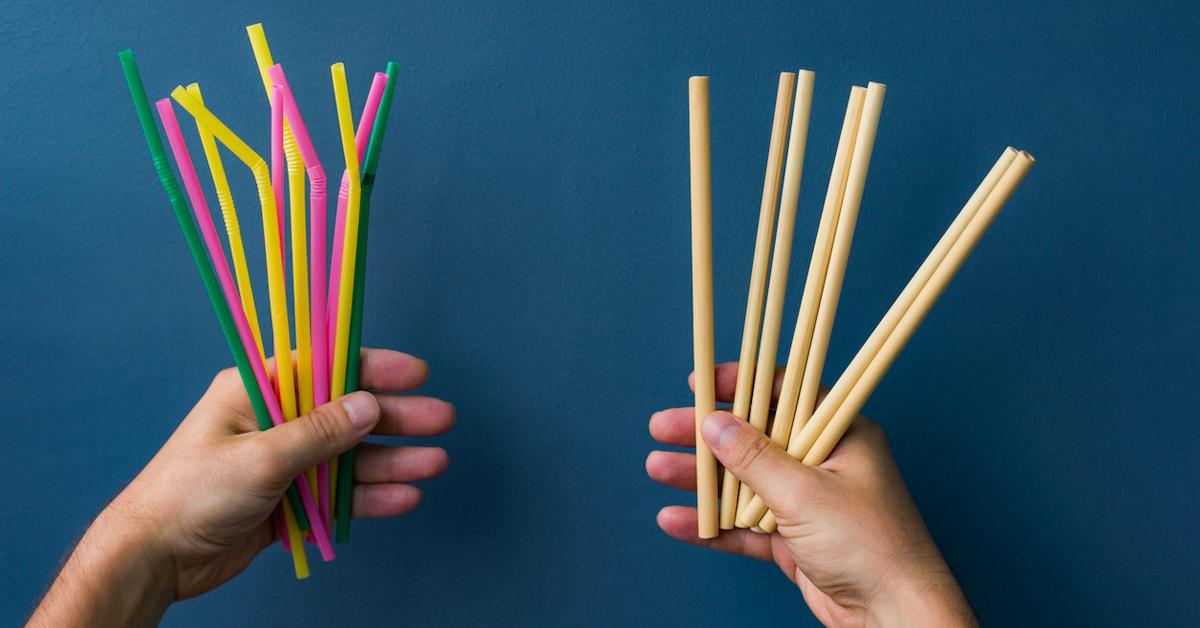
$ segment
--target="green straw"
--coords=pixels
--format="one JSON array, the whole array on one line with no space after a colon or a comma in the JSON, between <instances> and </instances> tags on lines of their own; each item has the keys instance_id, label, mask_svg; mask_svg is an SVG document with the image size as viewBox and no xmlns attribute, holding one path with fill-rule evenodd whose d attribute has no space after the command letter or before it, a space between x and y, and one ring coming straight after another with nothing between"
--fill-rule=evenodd
<instances>
[{"instance_id":1,"label":"green straw","mask_svg":"<svg viewBox=\"0 0 1200 628\"><path fill-rule=\"evenodd\" d=\"M398 64L389 61L386 68L387 81L368 143L361 174L361 195L357 245L355 261L353 292L348 342L345 391L358 391L360 378L360 356L367 242L371 195L398 72ZM355 450L351 449L340 456L337 493L338 497L335 512L335 539L337 543L345 543L349 540L355 460Z\"/></svg>"},{"instance_id":2,"label":"green straw","mask_svg":"<svg viewBox=\"0 0 1200 628\"><path fill-rule=\"evenodd\" d=\"M260 429L266 430L272 427L268 412L244 349L240 341L229 309L222 296L210 261L206 255L197 229L180 191L178 182L167 158L132 51L127 48L118 55L157 174L170 202L234 358L236 366L250 400ZM286 494L301 531L308 531L310 527L295 486L289 486Z\"/></svg>"}]
</instances>

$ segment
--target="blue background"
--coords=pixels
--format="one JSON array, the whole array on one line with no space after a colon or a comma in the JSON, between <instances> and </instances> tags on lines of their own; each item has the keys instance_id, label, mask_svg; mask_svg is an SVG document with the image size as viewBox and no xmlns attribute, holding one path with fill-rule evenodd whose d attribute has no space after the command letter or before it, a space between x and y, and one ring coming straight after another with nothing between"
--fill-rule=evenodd
<instances>
[{"instance_id":1,"label":"blue background","mask_svg":"<svg viewBox=\"0 0 1200 628\"><path fill-rule=\"evenodd\" d=\"M655 528L656 509L690 499L644 477L648 415L656 409L690 402L684 379L691 365L686 78L703 72L713 78L718 359L736 359L777 74L804 66L818 73L787 317L794 311L849 85L875 79L890 85L824 379L843 368L1004 145L1027 148L1039 163L871 400L866 412L886 427L916 502L985 624L1184 624L1200 620L1197 351L1200 347L1197 269L1200 15L1189 3L1080 3L1076 8L935 2L909 8L773 1L753 7L534 2L474 5L361 3L345 18L321 3L287 9L72 2L60 7L10 2L0 29L0 135L1 406L0 623L22 621L91 517L139 470L230 357L140 137L115 53L131 45L155 99L180 82L201 81L210 104L256 145L266 146L267 109L243 27L261 19L334 172L339 161L327 67L345 60L356 112L374 71L393 58L402 69L373 207L365 341L423 355L435 369L428 391L456 402L461 420L454 434L438 439L452 454L451 470L427 487L421 510L399 520L361 522L336 564L317 566L310 582L293 582L285 553L271 550L228 587L170 610L170 625L368 623L714 625L742 619L813 622L799 595L774 567L678 544ZM251 179L235 168L235 193L253 220ZM250 239L251 263L261 269L260 241Z\"/></svg>"}]
</instances>

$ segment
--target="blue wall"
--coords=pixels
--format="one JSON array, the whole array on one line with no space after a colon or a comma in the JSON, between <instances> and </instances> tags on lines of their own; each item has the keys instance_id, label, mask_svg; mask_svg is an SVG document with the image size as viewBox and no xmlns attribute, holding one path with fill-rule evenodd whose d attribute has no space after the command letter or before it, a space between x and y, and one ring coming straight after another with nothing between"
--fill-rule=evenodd
<instances>
[{"instance_id":1,"label":"blue wall","mask_svg":"<svg viewBox=\"0 0 1200 628\"><path fill-rule=\"evenodd\" d=\"M654 526L656 508L688 497L653 485L642 473L650 411L689 403L690 319L686 78L701 72L713 76L718 358L735 360L777 73L804 66L818 73L797 239L802 252L811 240L850 83L881 80L889 89L830 355L829 374L841 370L1002 148L1010 143L1032 151L1039 163L870 402L866 412L885 426L922 512L983 621L992 625L1192 623L1200 617L1197 351L1200 347L1198 164L1198 9L1183 2L1133 8L1117 2L1076 9L935 3L909 9L773 2L751 9L563 3L360 5L353 20L331 14L326 4L255 10L73 2L62 9L20 2L1 21L0 261L5 298L0 302L0 461L0 623L22 620L86 522L145 464L229 356L141 140L114 53L133 46L153 98L181 82L200 80L209 103L259 146L266 143L267 113L243 26L261 20L330 162L339 163L327 64L345 60L357 109L374 70L393 58L403 67L374 205L365 340L427 357L435 370L428 390L458 404L460 427L441 440L454 459L446 477L430 483L420 511L401 520L359 523L354 543L304 584L291 581L286 554L272 550L233 584L168 612L168 624L330 623L619 624L715 625L742 618L813 623L798 595L774 567L674 544ZM249 177L237 174L235 196L253 199ZM798 306L800 281L792 281L788 313ZM808 253L799 252L792 276L802 276Z\"/></svg>"}]
</instances>

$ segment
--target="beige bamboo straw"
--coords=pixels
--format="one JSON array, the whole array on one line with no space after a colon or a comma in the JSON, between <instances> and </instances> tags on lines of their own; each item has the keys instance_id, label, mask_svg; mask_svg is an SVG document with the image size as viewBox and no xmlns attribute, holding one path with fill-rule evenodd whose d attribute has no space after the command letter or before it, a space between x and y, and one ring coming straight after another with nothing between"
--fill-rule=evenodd
<instances>
[{"instance_id":1,"label":"beige bamboo straw","mask_svg":"<svg viewBox=\"0 0 1200 628\"><path fill-rule=\"evenodd\" d=\"M798 459L806 457L837 408L843 405L854 388L912 306L949 254L1002 179L1018 154L1012 147L1005 150L897 299L821 404L809 425L789 445L788 454ZM758 524L765 529L773 532L776 523L770 512ZM760 499L760 504L752 504L751 509L758 507L766 510Z\"/></svg>"},{"instance_id":2,"label":"beige bamboo straw","mask_svg":"<svg viewBox=\"0 0 1200 628\"><path fill-rule=\"evenodd\" d=\"M752 373L755 366L772 236L782 168L784 145L787 135L789 106L797 79L796 73L782 72L779 78L758 226L746 310L732 413L743 420L748 419L753 383ZM736 512L738 481L730 474L726 474L722 492L720 520L724 529L731 529Z\"/></svg>"},{"instance_id":3,"label":"beige bamboo straw","mask_svg":"<svg viewBox=\"0 0 1200 628\"><path fill-rule=\"evenodd\" d=\"M1012 162L992 192L968 225L903 317L840 406L830 410L832 417L803 460L806 465L815 466L823 463L860 411L868 398L938 299L1035 162L1031 155L1022 150Z\"/></svg>"},{"instance_id":4,"label":"beige bamboo straw","mask_svg":"<svg viewBox=\"0 0 1200 628\"><path fill-rule=\"evenodd\" d=\"M795 433L797 424L804 424L812 411L812 400L806 401L807 389L819 385L842 286L876 135L886 88L883 84L871 82L867 87L849 165L844 192L841 201L828 264L815 319L794 416L800 417L792 423L792 432ZM739 508L738 524L749 527L758 522L748 503L746 508Z\"/></svg>"},{"instance_id":5,"label":"beige bamboo straw","mask_svg":"<svg viewBox=\"0 0 1200 628\"><path fill-rule=\"evenodd\" d=\"M855 85L851 92L838 144L808 273L791 345L771 433L771 437L780 447L785 447L796 406L796 400L810 341L835 229L864 97L866 89ZM739 495L743 492L754 495L750 487L742 486Z\"/></svg>"},{"instance_id":6,"label":"beige bamboo straw","mask_svg":"<svg viewBox=\"0 0 1200 628\"><path fill-rule=\"evenodd\" d=\"M697 479L698 534L701 538L715 538L718 533L717 487L717 463L701 436L701 425L704 418L715 411L715 384L712 261L712 217L709 78L692 76L689 80L689 120L690 142L693 308L695 391L695 416Z\"/></svg>"},{"instance_id":7,"label":"beige bamboo straw","mask_svg":"<svg viewBox=\"0 0 1200 628\"><path fill-rule=\"evenodd\" d=\"M775 242L771 260L769 284L754 378L748 422L761 432L766 430L772 398L775 365L789 270L811 108L815 75L811 70L800 70L798 74L792 116L791 132L788 141L786 162ZM727 474L725 487L734 486L738 507L746 505L753 495L749 488L738 484L733 474ZM722 529L733 529L736 518L736 512L722 504ZM733 505L731 499L725 502Z\"/></svg>"}]
</instances>

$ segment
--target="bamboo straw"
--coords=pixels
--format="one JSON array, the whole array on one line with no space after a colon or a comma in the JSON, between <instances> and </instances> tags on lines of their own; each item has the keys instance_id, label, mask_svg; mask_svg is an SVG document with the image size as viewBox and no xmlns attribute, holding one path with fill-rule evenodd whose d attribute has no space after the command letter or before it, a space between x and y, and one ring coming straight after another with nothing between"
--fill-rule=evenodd
<instances>
[{"instance_id":1,"label":"bamboo straw","mask_svg":"<svg viewBox=\"0 0 1200 628\"><path fill-rule=\"evenodd\" d=\"M844 190L851 156L866 89L855 85L851 91L834 159L829 185L816 235L811 259L776 410L771 437L778 446L786 447L796 411L796 403L818 310Z\"/></svg>"},{"instance_id":2,"label":"bamboo straw","mask_svg":"<svg viewBox=\"0 0 1200 628\"><path fill-rule=\"evenodd\" d=\"M779 79L756 238L739 361L739 367L732 412L740 419L748 419L751 402L753 383L752 373L755 366L766 286L776 206L779 190L784 148L789 120L788 104L792 97L796 81L796 73L782 72ZM730 474L726 474L722 489L720 521L723 529L730 529L740 500L736 498L738 487L737 479Z\"/></svg>"},{"instance_id":3,"label":"bamboo straw","mask_svg":"<svg viewBox=\"0 0 1200 628\"><path fill-rule=\"evenodd\" d=\"M794 415L800 417L799 421L793 421L792 432L797 431L797 424L804 424L811 411L822 372L838 304L867 175L886 88L883 84L871 82L867 87L852 152L844 191L841 201L830 255L809 347ZM746 508L739 511L739 523L749 527L758 522L755 516L759 508L756 503L755 509Z\"/></svg>"},{"instance_id":4,"label":"bamboo straw","mask_svg":"<svg viewBox=\"0 0 1200 628\"><path fill-rule=\"evenodd\" d=\"M878 129L886 85L868 82L863 100L863 111L860 115L850 159L850 167L846 174L846 184L838 212L838 226L834 229L833 244L829 251L829 260L809 344L809 353L804 362L804 371L793 415L800 418L792 422L792 432L796 431L797 425L806 423L816 396L816 390L821 384L821 377L840 297L842 281L846 276L846 263L850 257L850 247L854 237L854 227L858 222L858 210L863 200L863 192L871 159L871 151L875 149L875 133ZM758 499L753 510L748 506L738 511L738 524L750 527L762 516L757 505L763 501Z\"/></svg>"},{"instance_id":5,"label":"bamboo straw","mask_svg":"<svg viewBox=\"0 0 1200 628\"><path fill-rule=\"evenodd\" d=\"M712 218L709 78L696 76L689 79L689 104L691 193L693 314L695 389L695 414L697 481L698 534L700 538L715 538L718 534L717 487L717 462L701 436L701 421L715 410L715 374L712 269Z\"/></svg>"},{"instance_id":6,"label":"bamboo straw","mask_svg":"<svg viewBox=\"0 0 1200 628\"><path fill-rule=\"evenodd\" d=\"M749 423L761 432L766 430L772 398L775 366L789 271L799 194L805 154L815 74L808 70L800 70L798 74L779 213L777 230L771 262L770 276L750 407ZM750 488L739 483L735 487L738 503L748 503L753 494ZM722 529L733 529L735 522L735 512L730 512L728 519L722 518ZM731 473L725 476L737 481Z\"/></svg>"},{"instance_id":7,"label":"bamboo straw","mask_svg":"<svg viewBox=\"0 0 1200 628\"><path fill-rule=\"evenodd\" d=\"M865 371L858 379L842 404L825 412L832 415L822 433L804 457L804 463L812 467L824 462L885 374L996 217L1034 164L1034 157L1023 151L1017 155L983 205L972 219L920 293Z\"/></svg>"},{"instance_id":8,"label":"bamboo straw","mask_svg":"<svg viewBox=\"0 0 1200 628\"><path fill-rule=\"evenodd\" d=\"M885 315L825 398L809 423L789 445L788 454L797 459L803 459L821 434L835 410L845 403L850 393L887 342L901 321L962 236L1018 155L1016 149L1008 148L1002 154ZM762 527L773 531L776 523L768 512L759 523Z\"/></svg>"}]
</instances>

